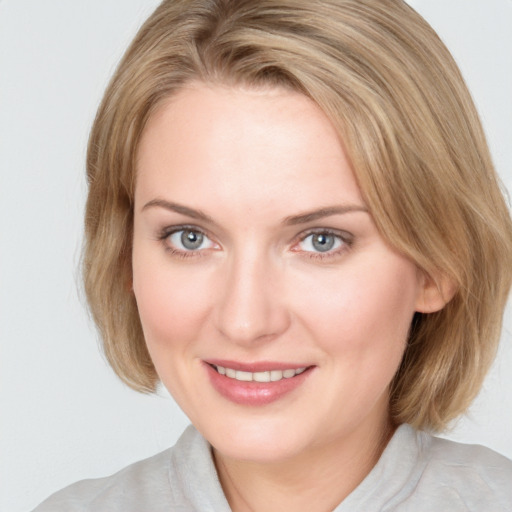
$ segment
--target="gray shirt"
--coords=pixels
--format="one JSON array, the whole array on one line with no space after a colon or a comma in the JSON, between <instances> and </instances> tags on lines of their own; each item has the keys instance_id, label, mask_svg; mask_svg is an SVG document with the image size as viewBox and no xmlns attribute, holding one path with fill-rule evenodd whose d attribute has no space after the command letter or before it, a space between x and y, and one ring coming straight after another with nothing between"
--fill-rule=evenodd
<instances>
[{"instance_id":1,"label":"gray shirt","mask_svg":"<svg viewBox=\"0 0 512 512\"><path fill-rule=\"evenodd\" d=\"M484 447L460 444L431 436L403 424L396 431L377 464L356 489L336 508L334 512L386 512L390 511L430 512L434 511L467 512L512 512L512 461ZM34 512L193 512L231 512L220 485L208 443L193 426L188 426L174 447L145 460L135 463L109 477L82 481L72 485L55 494L36 508Z\"/></svg>"}]
</instances>

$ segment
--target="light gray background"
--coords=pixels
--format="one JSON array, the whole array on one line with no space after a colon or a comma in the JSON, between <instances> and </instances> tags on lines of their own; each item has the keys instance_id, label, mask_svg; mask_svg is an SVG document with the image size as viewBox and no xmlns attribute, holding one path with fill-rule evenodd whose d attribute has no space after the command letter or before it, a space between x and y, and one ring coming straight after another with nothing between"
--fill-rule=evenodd
<instances>
[{"instance_id":1,"label":"light gray background","mask_svg":"<svg viewBox=\"0 0 512 512\"><path fill-rule=\"evenodd\" d=\"M114 377L99 352L94 328L88 319L77 290L83 204L85 192L84 159L87 134L104 87L117 61L141 22L157 4L157 0L0 0L0 397L0 510L8 512L28 511L49 494L78 479L106 475L131 462L150 455L172 444L188 421L163 391L160 396L143 396L129 390ZM410 0L411 4L431 22L456 57L472 91L483 120L498 171L508 188L512 191L512 0ZM500 356L468 416L457 423L449 438L488 445L512 458L512 313L508 311Z\"/></svg>"}]
</instances>

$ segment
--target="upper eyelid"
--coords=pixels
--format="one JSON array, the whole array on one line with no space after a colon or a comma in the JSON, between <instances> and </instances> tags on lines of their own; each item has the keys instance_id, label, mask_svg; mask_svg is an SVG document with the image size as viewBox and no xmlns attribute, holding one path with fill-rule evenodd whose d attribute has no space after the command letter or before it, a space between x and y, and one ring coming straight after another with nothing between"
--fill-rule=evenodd
<instances>
[{"instance_id":1,"label":"upper eyelid","mask_svg":"<svg viewBox=\"0 0 512 512\"><path fill-rule=\"evenodd\" d=\"M339 237L343 242L350 245L354 240L354 235L346 230L332 228L318 227L313 227L302 231L294 236L290 242L292 246L304 240L309 236L316 234L326 234ZM169 225L162 228L158 233L158 238L163 240L172 234L184 230L197 231L214 243L218 244L215 237L210 234L208 230L193 224L179 224L177 225Z\"/></svg>"},{"instance_id":2,"label":"upper eyelid","mask_svg":"<svg viewBox=\"0 0 512 512\"><path fill-rule=\"evenodd\" d=\"M312 228L299 233L293 240L301 241L311 235L316 234L325 234L337 236L346 242L352 242L354 238L353 234L345 230L329 228Z\"/></svg>"},{"instance_id":3,"label":"upper eyelid","mask_svg":"<svg viewBox=\"0 0 512 512\"><path fill-rule=\"evenodd\" d=\"M172 246L171 242L167 240L170 236L181 231L187 230L199 233L207 239L208 239L210 243L218 247L220 244L207 232L209 231L203 229L196 226L186 224L184 225L177 225L167 226L158 231L156 239L160 242L167 246ZM198 254L208 248L196 250L191 252ZM175 248L175 251L182 252L182 250L178 248ZM183 252L189 252L188 250Z\"/></svg>"},{"instance_id":4,"label":"upper eyelid","mask_svg":"<svg viewBox=\"0 0 512 512\"><path fill-rule=\"evenodd\" d=\"M208 238L212 238L208 231L197 226L189 224L179 224L181 225L164 226L159 232L159 237L164 238L174 233L185 230L188 230L200 233Z\"/></svg>"},{"instance_id":5,"label":"upper eyelid","mask_svg":"<svg viewBox=\"0 0 512 512\"><path fill-rule=\"evenodd\" d=\"M328 228L312 228L297 235L292 242L290 250L297 253L303 253L304 257L305 257L315 260L317 259L326 260L339 257L343 254L352 249L355 237L352 233L344 230ZM323 252L301 250L298 246L306 240L310 236L316 234L324 234L337 237L341 240L341 247L331 250Z\"/></svg>"},{"instance_id":6,"label":"upper eyelid","mask_svg":"<svg viewBox=\"0 0 512 512\"><path fill-rule=\"evenodd\" d=\"M164 246L165 250L182 257L197 257L204 256L206 250L215 249L219 244L202 229L195 226L187 225L174 225L170 226L166 226L159 231L156 240ZM181 231L190 231L199 233L210 242L211 246L208 247L190 250L177 247L168 238Z\"/></svg>"}]
</instances>

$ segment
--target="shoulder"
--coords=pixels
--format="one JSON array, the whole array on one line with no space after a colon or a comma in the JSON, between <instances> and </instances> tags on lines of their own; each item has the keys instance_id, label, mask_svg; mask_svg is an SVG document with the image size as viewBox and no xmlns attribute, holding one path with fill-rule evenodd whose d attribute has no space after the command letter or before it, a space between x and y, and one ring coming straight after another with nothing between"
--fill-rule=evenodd
<instances>
[{"instance_id":1,"label":"shoulder","mask_svg":"<svg viewBox=\"0 0 512 512\"><path fill-rule=\"evenodd\" d=\"M182 435L175 446L153 456L130 465L108 477L85 480L73 484L54 494L36 508L34 512L136 512L144 510L155 512L174 510L179 511L192 510L183 481L187 479L187 468L191 463L191 454L195 464L209 464L209 451L205 442L196 430L190 426Z\"/></svg>"},{"instance_id":2,"label":"shoulder","mask_svg":"<svg viewBox=\"0 0 512 512\"><path fill-rule=\"evenodd\" d=\"M453 503L453 510L465 510L478 511L482 510L505 511L512 511L512 461L501 455L483 446L459 443L417 432L416 436L419 450L418 455L416 498L429 499L434 501L441 506L447 503Z\"/></svg>"},{"instance_id":3,"label":"shoulder","mask_svg":"<svg viewBox=\"0 0 512 512\"><path fill-rule=\"evenodd\" d=\"M69 486L54 494L36 508L34 512L55 512L59 511L80 512L97 510L99 511L108 510L113 512L137 510L137 506L144 503L146 498L150 497L153 502L163 501L168 502L162 494L167 489L168 473L171 449L169 449L156 455L128 466L116 473L107 477L80 481Z\"/></svg>"},{"instance_id":4,"label":"shoulder","mask_svg":"<svg viewBox=\"0 0 512 512\"><path fill-rule=\"evenodd\" d=\"M436 437L432 437L427 434L419 433L420 438L427 438L428 449L426 455L428 462L428 467L445 468L456 480L460 476L474 475L480 480L487 482L489 486L497 486L501 484L508 488L512 487L512 461L504 456L486 447L479 445L464 444Z\"/></svg>"}]
</instances>

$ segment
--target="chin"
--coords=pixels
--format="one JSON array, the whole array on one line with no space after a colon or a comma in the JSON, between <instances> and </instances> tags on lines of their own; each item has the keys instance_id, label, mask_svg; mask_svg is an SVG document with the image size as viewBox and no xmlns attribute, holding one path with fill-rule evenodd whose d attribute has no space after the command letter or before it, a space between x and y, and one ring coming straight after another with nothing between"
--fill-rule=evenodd
<instances>
[{"instance_id":1,"label":"chin","mask_svg":"<svg viewBox=\"0 0 512 512\"><path fill-rule=\"evenodd\" d=\"M204 436L216 450L226 457L236 460L243 460L258 463L276 463L296 456L309 445L304 438L306 432L299 432L297 427L290 428L290 421L285 424L273 421L256 421L248 424L246 419L244 422L236 422L225 425L214 426L210 424L208 428L202 432Z\"/></svg>"}]
</instances>

